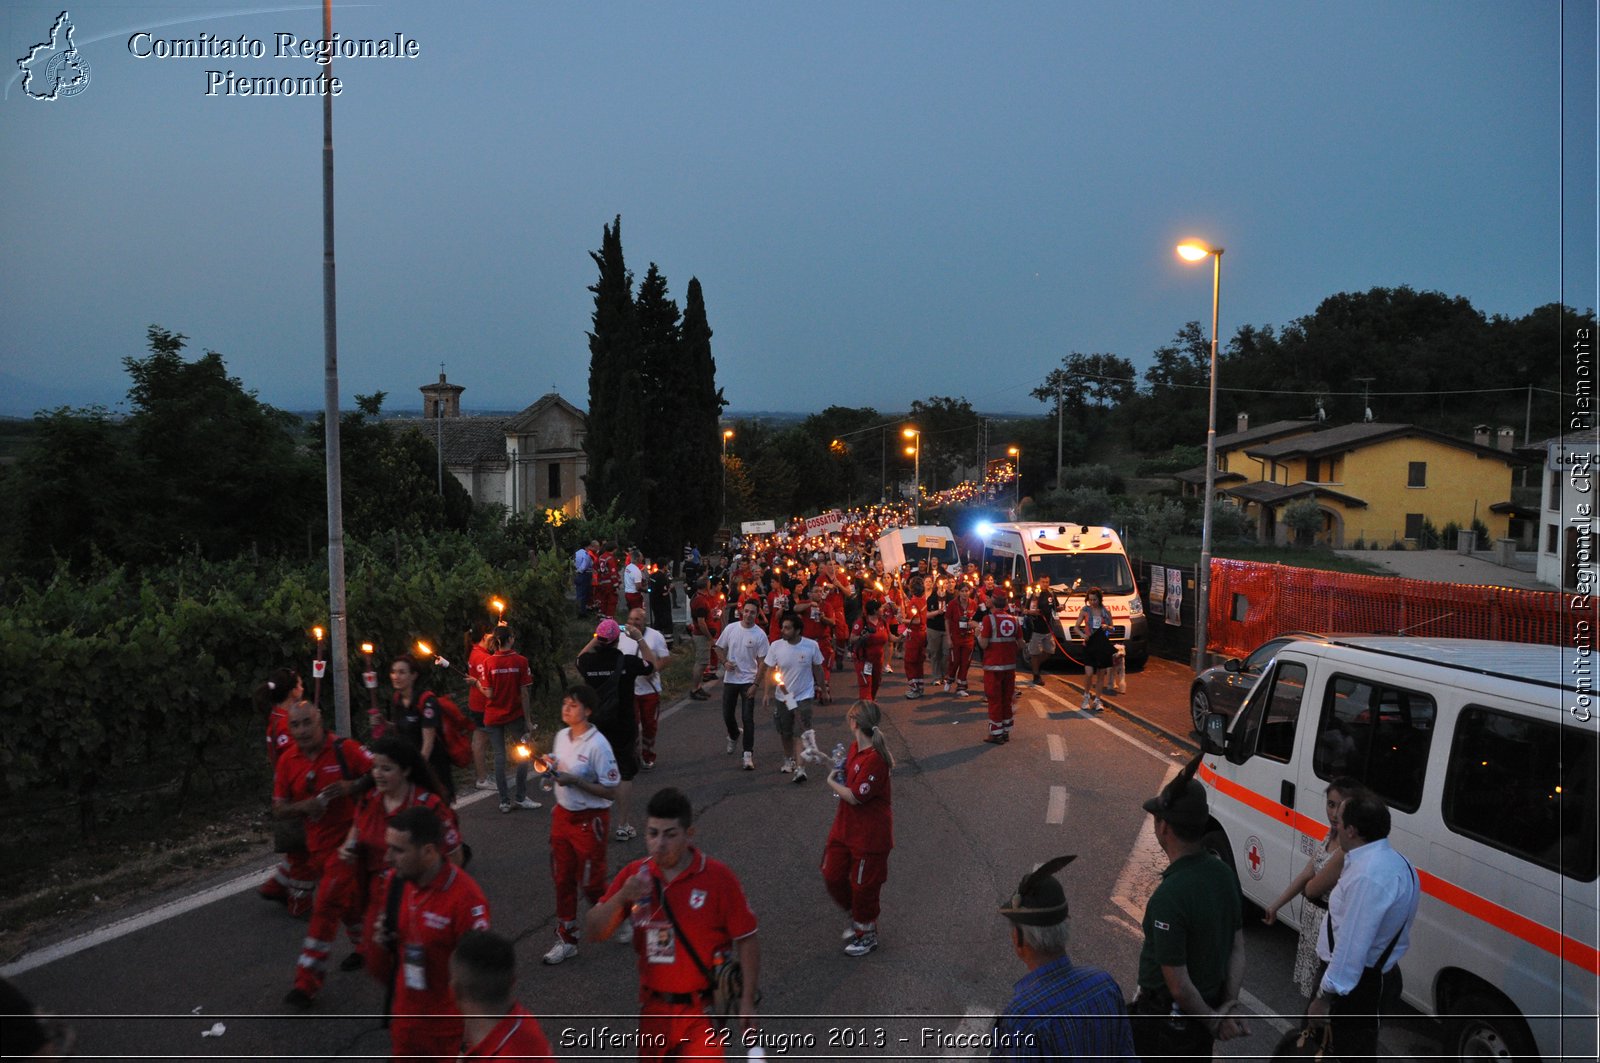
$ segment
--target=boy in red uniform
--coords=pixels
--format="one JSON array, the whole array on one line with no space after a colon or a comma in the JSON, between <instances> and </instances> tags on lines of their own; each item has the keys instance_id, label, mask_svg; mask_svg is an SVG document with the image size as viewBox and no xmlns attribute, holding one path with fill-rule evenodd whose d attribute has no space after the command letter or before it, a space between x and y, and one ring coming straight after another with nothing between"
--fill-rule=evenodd
<instances>
[{"instance_id":1,"label":"boy in red uniform","mask_svg":"<svg viewBox=\"0 0 1600 1063\"><path fill-rule=\"evenodd\" d=\"M489 927L489 907L480 886L463 870L444 857L445 832L439 817L427 807L412 807L393 817L386 832L387 860L391 867L373 907L376 915L367 956L369 972L392 989L390 1032L393 1060L454 1060L461 1044L463 1023L450 990L449 959L466 932ZM390 890L398 890L397 904L390 904Z\"/></svg>"},{"instance_id":2,"label":"boy in red uniform","mask_svg":"<svg viewBox=\"0 0 1600 1063\"><path fill-rule=\"evenodd\" d=\"M1009 740L1013 722L1013 708L1017 659L1027 644L1022 623L1019 618L1007 610L1005 594L994 590L989 594L990 610L978 627L978 642L983 649L984 684L990 727L984 741L993 744L1003 744Z\"/></svg>"},{"instance_id":3,"label":"boy in red uniform","mask_svg":"<svg viewBox=\"0 0 1600 1063\"><path fill-rule=\"evenodd\" d=\"M578 954L578 895L581 888L591 904L598 900L606 884L606 850L609 837L609 813L622 780L614 752L606 737L590 721L599 701L593 689L583 684L567 688L561 708L563 722L568 725L557 734L547 767L555 783L556 806L552 814L550 832L551 865L556 899L556 944L542 957L546 965L558 964Z\"/></svg>"},{"instance_id":4,"label":"boy in red uniform","mask_svg":"<svg viewBox=\"0 0 1600 1063\"><path fill-rule=\"evenodd\" d=\"M646 837L649 857L631 862L616 875L602 901L588 912L586 927L591 938L606 940L625 917L631 919L640 979L640 1061L672 1057L723 1058L723 1038L707 1013L711 998L710 969L735 952L744 977L739 1007L742 1029L751 1028L760 979L756 919L732 870L691 846L693 809L687 795L671 787L655 794L648 803Z\"/></svg>"},{"instance_id":5,"label":"boy in red uniform","mask_svg":"<svg viewBox=\"0 0 1600 1063\"><path fill-rule=\"evenodd\" d=\"M354 796L370 786L372 759L360 743L326 733L318 707L308 702L298 702L288 710L288 725L293 744L280 756L274 772L273 815L281 819L304 817L309 878L318 881L344 841L355 812ZM296 890L289 895L290 910L309 912L312 906L310 891ZM352 941L359 941L359 912L353 926L348 926Z\"/></svg>"},{"instance_id":6,"label":"boy in red uniform","mask_svg":"<svg viewBox=\"0 0 1600 1063\"><path fill-rule=\"evenodd\" d=\"M537 809L541 804L526 795L527 762L517 764L515 798L511 796L505 775L507 755L507 729L515 724L520 711L524 734L531 733L533 727L529 689L533 681L527 659L514 651L515 633L506 625L495 629L495 652L484 665L488 677L477 683L486 696L484 728L494 755L495 783L500 799L500 811L505 814L516 808Z\"/></svg>"},{"instance_id":7,"label":"boy in red uniform","mask_svg":"<svg viewBox=\"0 0 1600 1063\"><path fill-rule=\"evenodd\" d=\"M450 964L451 990L463 1017L465 1046L459 1060L498 1058L523 1060L538 1063L553 1059L550 1046L536 1019L511 995L515 984L515 957L511 942L489 930L468 930L457 945Z\"/></svg>"},{"instance_id":8,"label":"boy in red uniform","mask_svg":"<svg viewBox=\"0 0 1600 1063\"><path fill-rule=\"evenodd\" d=\"M922 698L928 638L926 624L927 600L922 594L923 584L920 578L913 578L902 616L905 634L904 639L903 662L909 687L904 697L910 699Z\"/></svg>"}]
</instances>

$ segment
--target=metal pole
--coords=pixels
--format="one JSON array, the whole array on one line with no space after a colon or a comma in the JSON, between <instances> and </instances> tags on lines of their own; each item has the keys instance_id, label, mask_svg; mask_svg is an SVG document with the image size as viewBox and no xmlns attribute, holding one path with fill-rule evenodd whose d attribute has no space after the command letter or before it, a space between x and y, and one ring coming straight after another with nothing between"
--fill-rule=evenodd
<instances>
[{"instance_id":1,"label":"metal pole","mask_svg":"<svg viewBox=\"0 0 1600 1063\"><path fill-rule=\"evenodd\" d=\"M880 441L881 445L881 483L880 504L886 503L887 493L886 450L887 424L882 429Z\"/></svg>"},{"instance_id":2,"label":"metal pole","mask_svg":"<svg viewBox=\"0 0 1600 1063\"><path fill-rule=\"evenodd\" d=\"M1056 490L1060 491L1062 487L1063 471L1063 399L1062 388L1058 383L1057 394L1058 433Z\"/></svg>"},{"instance_id":3,"label":"metal pole","mask_svg":"<svg viewBox=\"0 0 1600 1063\"><path fill-rule=\"evenodd\" d=\"M443 481L442 442L442 400L435 399L436 433L436 442L438 489L439 494L443 496Z\"/></svg>"},{"instance_id":4,"label":"metal pole","mask_svg":"<svg viewBox=\"0 0 1600 1063\"><path fill-rule=\"evenodd\" d=\"M1220 284L1220 265L1223 249L1213 249L1214 266L1213 305L1209 384L1205 490L1200 565L1197 575L1195 671L1199 672L1206 667L1209 611L1209 589L1216 465L1216 421Z\"/></svg>"},{"instance_id":5,"label":"metal pole","mask_svg":"<svg viewBox=\"0 0 1600 1063\"><path fill-rule=\"evenodd\" d=\"M920 525L920 455L921 435L920 430L915 437L914 466L914 514L913 525Z\"/></svg>"},{"instance_id":6,"label":"metal pole","mask_svg":"<svg viewBox=\"0 0 1600 1063\"><path fill-rule=\"evenodd\" d=\"M351 735L351 718L345 580L337 347L334 224L334 157L332 123L332 62L323 69L323 176L325 389L324 394L329 584L329 623L336 734ZM332 40L332 0L323 0L323 39Z\"/></svg>"}]
</instances>

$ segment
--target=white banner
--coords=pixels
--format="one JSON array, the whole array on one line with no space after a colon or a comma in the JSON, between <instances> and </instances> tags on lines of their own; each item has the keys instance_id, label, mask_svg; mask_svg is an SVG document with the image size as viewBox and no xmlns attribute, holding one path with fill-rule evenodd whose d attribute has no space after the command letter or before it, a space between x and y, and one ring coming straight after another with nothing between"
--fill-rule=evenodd
<instances>
[{"instance_id":1,"label":"white banner","mask_svg":"<svg viewBox=\"0 0 1600 1063\"><path fill-rule=\"evenodd\" d=\"M806 518L805 523L805 531L807 535L829 534L842 531L843 525L843 514L837 508L812 517Z\"/></svg>"},{"instance_id":2,"label":"white banner","mask_svg":"<svg viewBox=\"0 0 1600 1063\"><path fill-rule=\"evenodd\" d=\"M740 526L741 534L749 535L756 534L773 534L776 530L775 520L750 521L742 522Z\"/></svg>"}]
</instances>

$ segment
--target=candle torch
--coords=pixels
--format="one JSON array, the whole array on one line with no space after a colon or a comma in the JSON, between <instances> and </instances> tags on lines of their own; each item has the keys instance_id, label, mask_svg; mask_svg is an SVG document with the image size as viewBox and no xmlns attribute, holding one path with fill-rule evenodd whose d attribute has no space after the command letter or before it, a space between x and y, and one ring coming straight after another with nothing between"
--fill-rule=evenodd
<instances>
[{"instance_id":1,"label":"candle torch","mask_svg":"<svg viewBox=\"0 0 1600 1063\"><path fill-rule=\"evenodd\" d=\"M326 662L323 656L323 641L325 633L324 628L319 625L313 627L312 632L315 642L315 654L313 664L314 687L312 703L320 706L320 689L326 668Z\"/></svg>"},{"instance_id":2,"label":"candle torch","mask_svg":"<svg viewBox=\"0 0 1600 1063\"><path fill-rule=\"evenodd\" d=\"M360 643L360 650L364 657L365 669L362 676L364 685L369 690L369 717L373 739L381 737L380 717L381 715L377 699L378 679L373 660L376 647L371 641Z\"/></svg>"}]
</instances>

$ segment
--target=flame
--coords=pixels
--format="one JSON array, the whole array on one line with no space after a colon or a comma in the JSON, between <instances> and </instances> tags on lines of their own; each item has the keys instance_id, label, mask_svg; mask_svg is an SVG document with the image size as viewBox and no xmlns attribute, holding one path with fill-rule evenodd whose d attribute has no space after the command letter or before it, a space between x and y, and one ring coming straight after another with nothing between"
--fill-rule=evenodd
<instances>
[{"instance_id":1,"label":"flame","mask_svg":"<svg viewBox=\"0 0 1600 1063\"><path fill-rule=\"evenodd\" d=\"M364 655L371 656L375 651L374 643L369 642L363 642L360 647L361 651Z\"/></svg>"},{"instance_id":2,"label":"flame","mask_svg":"<svg viewBox=\"0 0 1600 1063\"><path fill-rule=\"evenodd\" d=\"M315 639L320 643L324 637L324 629L320 626L314 626L312 630Z\"/></svg>"},{"instance_id":3,"label":"flame","mask_svg":"<svg viewBox=\"0 0 1600 1063\"><path fill-rule=\"evenodd\" d=\"M524 743L518 743L514 748L514 754L517 760L522 761L527 761L531 757L532 752L529 746ZM545 769L536 765L536 768L541 771Z\"/></svg>"},{"instance_id":4,"label":"flame","mask_svg":"<svg viewBox=\"0 0 1600 1063\"><path fill-rule=\"evenodd\" d=\"M506 608L506 603L498 597L492 597L489 602L490 607L495 610L498 614L503 615Z\"/></svg>"},{"instance_id":5,"label":"flame","mask_svg":"<svg viewBox=\"0 0 1600 1063\"><path fill-rule=\"evenodd\" d=\"M433 655L434 651L430 644L419 639L415 644L416 652L422 656L428 656Z\"/></svg>"}]
</instances>

